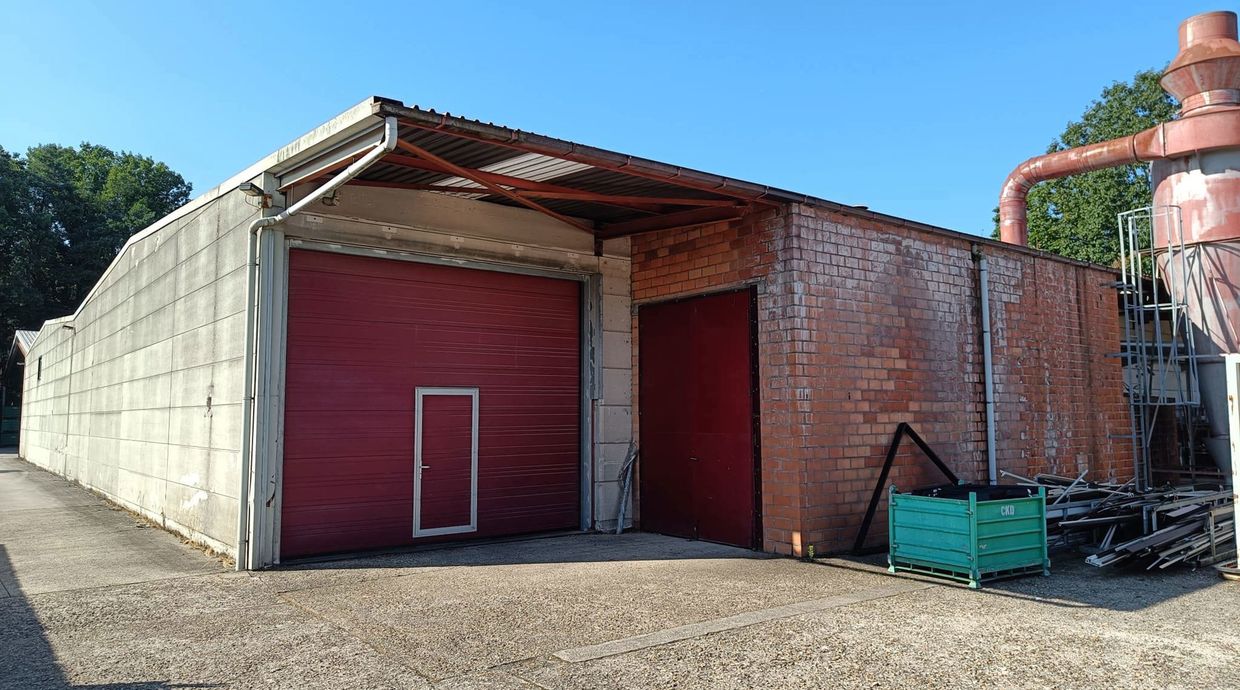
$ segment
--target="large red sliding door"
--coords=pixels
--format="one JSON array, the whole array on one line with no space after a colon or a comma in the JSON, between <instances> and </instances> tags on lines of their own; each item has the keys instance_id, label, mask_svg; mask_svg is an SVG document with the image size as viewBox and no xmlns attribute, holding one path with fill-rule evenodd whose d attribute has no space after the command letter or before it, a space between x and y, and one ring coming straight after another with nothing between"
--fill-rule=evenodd
<instances>
[{"instance_id":1,"label":"large red sliding door","mask_svg":"<svg viewBox=\"0 0 1240 690\"><path fill-rule=\"evenodd\" d=\"M749 547L758 546L752 327L753 320L751 291L746 290L642 307L639 312L640 508L641 527L646 530Z\"/></svg>"},{"instance_id":2,"label":"large red sliding door","mask_svg":"<svg viewBox=\"0 0 1240 690\"><path fill-rule=\"evenodd\" d=\"M291 250L289 268L285 419L280 548L283 557L403 545L423 539L454 539L573 528L579 526L580 400L580 284L573 281L306 250Z\"/></svg>"}]
</instances>

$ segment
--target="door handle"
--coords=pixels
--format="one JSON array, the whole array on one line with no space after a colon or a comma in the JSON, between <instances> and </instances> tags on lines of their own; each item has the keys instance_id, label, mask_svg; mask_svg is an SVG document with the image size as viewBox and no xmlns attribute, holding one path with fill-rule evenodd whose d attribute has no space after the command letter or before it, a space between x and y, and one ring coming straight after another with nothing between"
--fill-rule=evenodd
<instances>
[{"instance_id":1,"label":"door handle","mask_svg":"<svg viewBox=\"0 0 1240 690\"><path fill-rule=\"evenodd\" d=\"M430 466L424 465L423 465L419 468L423 470L427 469L430 469Z\"/></svg>"}]
</instances>

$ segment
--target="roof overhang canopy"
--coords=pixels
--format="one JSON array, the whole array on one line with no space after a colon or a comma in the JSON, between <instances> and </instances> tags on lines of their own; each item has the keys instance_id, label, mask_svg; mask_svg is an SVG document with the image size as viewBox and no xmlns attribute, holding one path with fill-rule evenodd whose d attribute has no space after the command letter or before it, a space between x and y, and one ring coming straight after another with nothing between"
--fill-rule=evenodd
<instances>
[{"instance_id":1,"label":"roof overhang canopy","mask_svg":"<svg viewBox=\"0 0 1240 690\"><path fill-rule=\"evenodd\" d=\"M759 205L778 205L769 188L559 140L376 99L374 115L397 118L400 127L396 149L350 181L350 185L396 188L455 196L538 211L594 236L598 240L740 218ZM279 181L284 191L303 184L318 184L362 156L378 142L380 132L366 132L283 173Z\"/></svg>"},{"instance_id":2,"label":"roof overhang canopy","mask_svg":"<svg viewBox=\"0 0 1240 690\"><path fill-rule=\"evenodd\" d=\"M931 232L971 242L992 243L992 240L779 188L759 184L406 105L396 100L372 96L279 150L180 211L186 212L264 171L274 176L281 190L324 182L383 143L385 119L392 118L399 123L396 149L349 181L348 185L377 186L456 196L539 211L602 240L647 232L686 227L738 218L757 208L804 204L868 221Z\"/></svg>"}]
</instances>

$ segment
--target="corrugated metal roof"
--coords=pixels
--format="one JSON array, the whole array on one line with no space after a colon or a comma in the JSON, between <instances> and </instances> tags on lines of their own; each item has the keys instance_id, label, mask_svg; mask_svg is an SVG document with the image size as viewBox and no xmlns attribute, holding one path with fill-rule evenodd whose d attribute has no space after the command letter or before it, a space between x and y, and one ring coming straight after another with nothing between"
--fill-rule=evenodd
<instances>
[{"instance_id":1,"label":"corrugated metal roof","mask_svg":"<svg viewBox=\"0 0 1240 690\"><path fill-rule=\"evenodd\" d=\"M23 357L27 355L34 343L38 335L38 331L26 330L15 330L15 342Z\"/></svg>"},{"instance_id":2,"label":"corrugated metal roof","mask_svg":"<svg viewBox=\"0 0 1240 690\"><path fill-rule=\"evenodd\" d=\"M7 379L10 369L21 361L25 360L39 332L27 330L16 330L6 358L0 364L0 375Z\"/></svg>"},{"instance_id":3,"label":"corrugated metal roof","mask_svg":"<svg viewBox=\"0 0 1240 690\"><path fill-rule=\"evenodd\" d=\"M520 142L470 131L457 126L457 117L430 123L423 117L405 117L410 114L438 117L433 111L409 109L396 102L380 99L376 106L376 115L397 117L400 122L399 135L402 142L413 146L390 155L356 177L356 183L424 190L517 207L529 204L496 193L470 177L436 165L413 152L416 147L471 173L490 173L504 178L489 178L491 184L497 184L548 211L592 223L603 232L610 225L722 204L741 206L757 200L752 194L738 196L725 189L722 193L672 179L654 179L635 171L610 170L559 150L532 150ZM444 187L480 190L460 193L448 191ZM506 132L514 131L474 122L478 126ZM384 112L387 107L397 108L400 112Z\"/></svg>"},{"instance_id":4,"label":"corrugated metal roof","mask_svg":"<svg viewBox=\"0 0 1240 690\"><path fill-rule=\"evenodd\" d=\"M479 168L477 170L511 176L534 182L541 182L561 178L583 170L592 169L587 164L551 157L535 153L525 153ZM480 198L493 195L481 185L469 179L460 176L444 178L433 183L438 186L458 187L484 190L483 194L463 194L457 195L468 198Z\"/></svg>"},{"instance_id":5,"label":"corrugated metal roof","mask_svg":"<svg viewBox=\"0 0 1240 690\"><path fill-rule=\"evenodd\" d=\"M651 160L485 122L407 105L396 99L373 97L374 114L381 117L397 117L409 128L452 134L476 144L541 154L589 163L596 169L587 174L599 174L590 189L615 193L625 189L634 189L634 193L652 196L673 191L680 197L688 196L692 190L713 198L733 198L759 200L764 202L806 204L857 218L939 235L983 245L1001 246L1008 250L1067 263L1082 263L1068 258L1031 248L1004 244L996 240L870 210L866 207L843 204L819 197ZM547 202L546 206L565 214L586 217L618 212L624 219L650 217L647 213L630 213L620 209L603 210L597 204L555 203ZM557 184L576 186L582 183L567 177L553 180ZM513 204L489 196L486 201ZM477 153L485 148L466 147ZM376 165L367 174L385 167ZM627 184L643 185L635 189Z\"/></svg>"},{"instance_id":6,"label":"corrugated metal roof","mask_svg":"<svg viewBox=\"0 0 1240 690\"><path fill-rule=\"evenodd\" d=\"M611 171L614 176L605 177L606 183L595 191L611 191L611 185L621 180L646 181L645 195L684 197L687 190L694 189L705 193L705 198L725 198L799 202L814 199L806 195L611 151L485 122L406 105L397 100L377 97L376 115L395 116L402 121L402 139L411 126L423 132L449 133L483 147L500 147L516 151L536 152L549 156L588 163L604 172Z\"/></svg>"},{"instance_id":7,"label":"corrugated metal roof","mask_svg":"<svg viewBox=\"0 0 1240 690\"><path fill-rule=\"evenodd\" d=\"M949 237L978 244L1000 246L1013 251L1068 263L1081 263L1032 248L1006 245L994 240L814 196L665 163L427 109L406 105L399 100L373 96L268 157L280 163L266 169L277 174L366 124L361 112L367 110L372 127L380 127L381 118L394 117L401 123L399 137L459 166L476 170L531 153L587 165L581 170L547 178L544 182L566 188L616 196L673 197L687 199L727 200L764 204L804 204L862 219ZM567 198L551 199L537 199L542 207L567 216L595 221L596 226L629 221L647 221L663 212L674 213L693 206L651 210ZM365 170L358 182L385 185L437 185L458 175L401 166L382 161ZM514 206L518 203L500 195L479 197L489 202ZM260 169L270 161L264 160L253 169ZM219 189L233 187L232 179Z\"/></svg>"}]
</instances>

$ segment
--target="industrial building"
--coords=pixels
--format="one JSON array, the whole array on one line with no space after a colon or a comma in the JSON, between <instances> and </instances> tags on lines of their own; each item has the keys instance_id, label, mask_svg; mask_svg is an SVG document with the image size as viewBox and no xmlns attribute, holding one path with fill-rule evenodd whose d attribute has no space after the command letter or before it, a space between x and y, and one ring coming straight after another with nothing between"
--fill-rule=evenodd
<instances>
[{"instance_id":1,"label":"industrial building","mask_svg":"<svg viewBox=\"0 0 1240 690\"><path fill-rule=\"evenodd\" d=\"M370 97L132 237L74 315L45 322L28 351L24 377L21 455L252 569L319 554L551 531L616 529L617 518L640 529L789 554L836 551L852 543L895 426L910 422L964 478L985 481L1004 471L1126 478L1133 475L1134 434L1120 350L1125 324L1115 291L1120 272L1021 247L1024 191L1037 180L1090 167L1034 164L1005 189L1002 243L818 198ZM1236 158L1237 85L1208 89L1206 112L1192 116L1193 93L1178 93L1188 123L1207 121L1223 165ZM1213 179L1200 141L1184 150L1171 123L1158 140L1166 174ZM934 478L916 455L898 461L893 482L910 487ZM1210 241L1240 234L1232 214L1210 229ZM639 454L631 484L622 473L632 445ZM1117 147L1143 161L1154 153Z\"/></svg>"}]
</instances>

